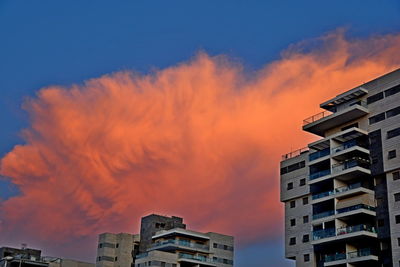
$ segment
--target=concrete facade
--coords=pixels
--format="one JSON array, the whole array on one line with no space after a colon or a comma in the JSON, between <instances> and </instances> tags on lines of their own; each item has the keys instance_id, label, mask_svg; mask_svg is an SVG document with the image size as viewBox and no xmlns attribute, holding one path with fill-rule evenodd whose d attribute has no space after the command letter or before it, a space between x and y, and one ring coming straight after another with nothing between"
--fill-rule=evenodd
<instances>
[{"instance_id":1,"label":"concrete facade","mask_svg":"<svg viewBox=\"0 0 400 267\"><path fill-rule=\"evenodd\" d=\"M321 104L326 111L305 119L303 123L303 130L315 134L321 138L303 149L289 153L283 156L281 164L281 200L285 206L285 257L296 261L296 266L400 266L400 117L400 69L399 69L341 94L334 98Z\"/></svg>"}]
</instances>

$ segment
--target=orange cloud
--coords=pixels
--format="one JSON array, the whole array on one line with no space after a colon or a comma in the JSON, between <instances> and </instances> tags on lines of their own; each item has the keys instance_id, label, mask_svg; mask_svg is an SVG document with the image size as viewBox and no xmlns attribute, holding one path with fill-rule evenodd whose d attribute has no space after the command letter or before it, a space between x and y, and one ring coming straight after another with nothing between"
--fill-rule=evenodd
<instances>
[{"instance_id":1,"label":"orange cloud","mask_svg":"<svg viewBox=\"0 0 400 267\"><path fill-rule=\"evenodd\" d=\"M108 231L137 231L140 216L154 213L183 216L191 229L216 231L235 235L241 244L277 235L281 233L283 209L279 202L279 157L291 149L303 146L314 137L301 132L302 119L318 112L318 104L340 92L395 69L400 64L400 35L388 35L359 40L347 40L340 30L313 41L312 51L304 51L311 46L306 42L291 47L282 54L282 58L267 65L256 73L244 73L241 66L223 56L211 57L202 52L189 62L145 75L128 72L120 72L103 76L69 88L53 86L42 89L23 106L31 116L31 126L23 131L25 144L16 146L2 159L0 172L19 187L21 194L1 203L1 229L0 242L5 243L30 241L55 250L69 249L81 252L81 257L92 255L95 248L82 249L77 241L96 238L97 233Z\"/></svg>"}]
</instances>

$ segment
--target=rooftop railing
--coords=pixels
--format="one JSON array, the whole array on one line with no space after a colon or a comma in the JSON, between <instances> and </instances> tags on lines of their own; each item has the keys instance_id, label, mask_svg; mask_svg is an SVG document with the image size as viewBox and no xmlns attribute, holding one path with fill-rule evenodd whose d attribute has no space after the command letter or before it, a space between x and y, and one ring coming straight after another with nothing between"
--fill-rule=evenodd
<instances>
[{"instance_id":1,"label":"rooftop railing","mask_svg":"<svg viewBox=\"0 0 400 267\"><path fill-rule=\"evenodd\" d=\"M334 113L328 111L324 111L319 113L318 113L303 120L303 126L314 122L319 120L332 114Z\"/></svg>"},{"instance_id":2,"label":"rooftop railing","mask_svg":"<svg viewBox=\"0 0 400 267\"><path fill-rule=\"evenodd\" d=\"M298 149L296 150L283 155L282 156L282 160L285 160L296 157L310 150L309 149L308 147L307 147L303 147L305 148Z\"/></svg>"}]
</instances>

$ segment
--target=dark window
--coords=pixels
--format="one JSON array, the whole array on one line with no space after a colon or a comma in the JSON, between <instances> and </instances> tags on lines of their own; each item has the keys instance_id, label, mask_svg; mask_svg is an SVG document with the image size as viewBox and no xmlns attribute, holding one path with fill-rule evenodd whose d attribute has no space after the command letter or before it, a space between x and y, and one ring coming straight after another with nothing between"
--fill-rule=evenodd
<instances>
[{"instance_id":1,"label":"dark window","mask_svg":"<svg viewBox=\"0 0 400 267\"><path fill-rule=\"evenodd\" d=\"M300 180L300 186L304 186L306 184L306 180L307 179L303 178L301 179Z\"/></svg>"},{"instance_id":2,"label":"dark window","mask_svg":"<svg viewBox=\"0 0 400 267\"><path fill-rule=\"evenodd\" d=\"M213 243L213 248L217 248L218 247L217 243Z\"/></svg>"},{"instance_id":3,"label":"dark window","mask_svg":"<svg viewBox=\"0 0 400 267\"><path fill-rule=\"evenodd\" d=\"M119 243L117 243L116 246L116 248L119 248Z\"/></svg>"},{"instance_id":4,"label":"dark window","mask_svg":"<svg viewBox=\"0 0 400 267\"><path fill-rule=\"evenodd\" d=\"M287 184L287 190L289 190L293 189L293 183L291 182Z\"/></svg>"},{"instance_id":5,"label":"dark window","mask_svg":"<svg viewBox=\"0 0 400 267\"><path fill-rule=\"evenodd\" d=\"M396 94L400 92L400 85L398 85L389 89L385 90L385 97L386 97Z\"/></svg>"},{"instance_id":6,"label":"dark window","mask_svg":"<svg viewBox=\"0 0 400 267\"><path fill-rule=\"evenodd\" d=\"M307 205L309 203L308 198L309 197L304 197L303 200L303 205Z\"/></svg>"},{"instance_id":7,"label":"dark window","mask_svg":"<svg viewBox=\"0 0 400 267\"><path fill-rule=\"evenodd\" d=\"M308 223L309 221L309 216L303 216L303 223Z\"/></svg>"},{"instance_id":8,"label":"dark window","mask_svg":"<svg viewBox=\"0 0 400 267\"><path fill-rule=\"evenodd\" d=\"M395 217L395 221L397 225L398 224L400 223L400 215L396 215Z\"/></svg>"},{"instance_id":9,"label":"dark window","mask_svg":"<svg viewBox=\"0 0 400 267\"><path fill-rule=\"evenodd\" d=\"M119 260L118 259L118 257L115 257L115 261Z\"/></svg>"},{"instance_id":10,"label":"dark window","mask_svg":"<svg viewBox=\"0 0 400 267\"><path fill-rule=\"evenodd\" d=\"M291 237L289 243L289 245L295 245L296 243L296 238L295 237Z\"/></svg>"},{"instance_id":11,"label":"dark window","mask_svg":"<svg viewBox=\"0 0 400 267\"><path fill-rule=\"evenodd\" d=\"M385 118L385 114L384 112L379 114L378 114L369 118L369 123L370 125L376 123L380 121L385 120L386 116Z\"/></svg>"},{"instance_id":12,"label":"dark window","mask_svg":"<svg viewBox=\"0 0 400 267\"><path fill-rule=\"evenodd\" d=\"M310 255L308 254L304 254L304 262L309 262L310 260Z\"/></svg>"},{"instance_id":13,"label":"dark window","mask_svg":"<svg viewBox=\"0 0 400 267\"><path fill-rule=\"evenodd\" d=\"M396 150L392 150L388 152L388 159L391 159L396 158Z\"/></svg>"},{"instance_id":14,"label":"dark window","mask_svg":"<svg viewBox=\"0 0 400 267\"><path fill-rule=\"evenodd\" d=\"M400 193L395 193L394 196L394 198L396 202L400 201Z\"/></svg>"},{"instance_id":15,"label":"dark window","mask_svg":"<svg viewBox=\"0 0 400 267\"><path fill-rule=\"evenodd\" d=\"M399 247L400 245L400 238L397 238L398 242Z\"/></svg>"},{"instance_id":16,"label":"dark window","mask_svg":"<svg viewBox=\"0 0 400 267\"><path fill-rule=\"evenodd\" d=\"M295 208L296 204L295 206L295 201L294 200L290 202L290 208Z\"/></svg>"},{"instance_id":17,"label":"dark window","mask_svg":"<svg viewBox=\"0 0 400 267\"><path fill-rule=\"evenodd\" d=\"M398 107L397 107L393 109L387 111L386 114L386 118L389 118L400 114L400 106Z\"/></svg>"},{"instance_id":18,"label":"dark window","mask_svg":"<svg viewBox=\"0 0 400 267\"><path fill-rule=\"evenodd\" d=\"M290 226L295 226L296 224L296 220L295 219L291 219L290 222Z\"/></svg>"},{"instance_id":19,"label":"dark window","mask_svg":"<svg viewBox=\"0 0 400 267\"><path fill-rule=\"evenodd\" d=\"M309 242L309 235L307 234L305 235L303 235L303 240L302 238L303 243Z\"/></svg>"},{"instance_id":20,"label":"dark window","mask_svg":"<svg viewBox=\"0 0 400 267\"><path fill-rule=\"evenodd\" d=\"M378 93L367 98L367 104L370 104L380 100L384 98L383 93L384 92L379 92L381 93Z\"/></svg>"},{"instance_id":21,"label":"dark window","mask_svg":"<svg viewBox=\"0 0 400 267\"><path fill-rule=\"evenodd\" d=\"M389 139L400 135L400 127L398 128L396 128L387 132L387 139Z\"/></svg>"},{"instance_id":22,"label":"dark window","mask_svg":"<svg viewBox=\"0 0 400 267\"><path fill-rule=\"evenodd\" d=\"M384 220L382 219L378 219L377 223L378 227L383 227L384 225Z\"/></svg>"},{"instance_id":23,"label":"dark window","mask_svg":"<svg viewBox=\"0 0 400 267\"><path fill-rule=\"evenodd\" d=\"M400 171L397 171L392 173L393 177L393 180L396 180L400 179Z\"/></svg>"}]
</instances>

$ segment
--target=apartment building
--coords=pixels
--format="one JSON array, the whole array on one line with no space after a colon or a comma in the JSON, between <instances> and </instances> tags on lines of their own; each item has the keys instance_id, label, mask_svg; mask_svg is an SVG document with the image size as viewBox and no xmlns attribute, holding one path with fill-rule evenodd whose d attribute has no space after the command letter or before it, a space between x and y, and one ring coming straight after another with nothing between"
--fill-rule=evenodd
<instances>
[{"instance_id":1,"label":"apartment building","mask_svg":"<svg viewBox=\"0 0 400 267\"><path fill-rule=\"evenodd\" d=\"M153 214L142 218L141 223L140 235L120 234L127 240L124 245L120 244L122 239L115 238L115 234L107 233L101 234L99 238L98 253L96 267L148 267L152 266L175 267L204 267L208 266L221 267L228 267L233 266L234 244L233 237L221 234L209 232L205 233L187 230L182 218L174 216L170 217ZM121 259L117 256L122 254L121 250L124 250L125 259Z\"/></svg>"},{"instance_id":2,"label":"apartment building","mask_svg":"<svg viewBox=\"0 0 400 267\"><path fill-rule=\"evenodd\" d=\"M303 130L318 136L318 140L301 149L284 155L281 162L281 199L285 207L285 258L295 260L297 266L400 266L400 69L392 72L343 93L319 105L325 111L303 120Z\"/></svg>"}]
</instances>

